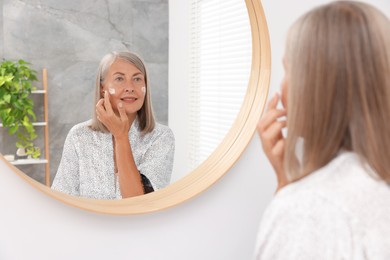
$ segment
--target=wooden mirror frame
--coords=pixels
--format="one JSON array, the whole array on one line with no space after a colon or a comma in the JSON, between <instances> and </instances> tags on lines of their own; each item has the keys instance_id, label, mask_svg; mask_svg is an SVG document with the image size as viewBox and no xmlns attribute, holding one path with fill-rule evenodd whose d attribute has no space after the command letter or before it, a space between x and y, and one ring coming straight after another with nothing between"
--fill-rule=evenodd
<instances>
[{"instance_id":1,"label":"wooden mirror frame","mask_svg":"<svg viewBox=\"0 0 390 260\"><path fill-rule=\"evenodd\" d=\"M252 137L255 132L257 123L265 106L270 81L271 55L269 34L264 12L260 0L245 0L250 20L252 37L252 60L251 73L248 87L243 104L233 125L224 139L214 152L199 166L189 174L176 182L161 190L141 196L118 200L98 200L76 197L55 191L44 185L34 180L12 165L1 156L0 157L11 170L33 186L47 195L66 204L82 209L98 213L117 215L141 214L153 212L169 208L184 202L204 191L220 179L234 164L239 158L249 143Z\"/></svg>"}]
</instances>

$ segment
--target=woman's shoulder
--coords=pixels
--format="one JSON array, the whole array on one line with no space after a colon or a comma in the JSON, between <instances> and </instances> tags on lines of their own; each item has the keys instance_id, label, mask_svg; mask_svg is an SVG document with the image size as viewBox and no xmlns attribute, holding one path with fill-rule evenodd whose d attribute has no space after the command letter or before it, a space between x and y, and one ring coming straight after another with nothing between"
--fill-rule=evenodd
<instances>
[{"instance_id":1,"label":"woman's shoulder","mask_svg":"<svg viewBox=\"0 0 390 260\"><path fill-rule=\"evenodd\" d=\"M93 131L90 127L91 123L91 120L87 120L87 121L82 122L75 125L69 130L69 134L67 135L74 136L78 136L82 135L89 134Z\"/></svg>"},{"instance_id":2,"label":"woman's shoulder","mask_svg":"<svg viewBox=\"0 0 390 260\"><path fill-rule=\"evenodd\" d=\"M290 184L280 190L276 195L270 206L271 211L289 210L300 213L311 214L319 213L323 214L323 210L329 211L332 210L345 215L362 223L367 223L371 221L372 217L371 213L374 212L383 219L390 222L390 211L386 210L390 208L390 201L386 198L390 197L390 187L384 182L376 179L369 167L362 162L356 154L350 152L346 152L339 155L325 166L300 180ZM305 211L310 209L310 213ZM375 201L375 205L371 202Z\"/></svg>"},{"instance_id":3,"label":"woman's shoulder","mask_svg":"<svg viewBox=\"0 0 390 260\"><path fill-rule=\"evenodd\" d=\"M340 196L342 194L348 194L357 192L359 190L383 188L386 186L384 182L379 180L374 172L355 152L342 152L326 165L303 178L286 186L282 193L294 193L298 191L321 193Z\"/></svg>"},{"instance_id":4,"label":"woman's shoulder","mask_svg":"<svg viewBox=\"0 0 390 260\"><path fill-rule=\"evenodd\" d=\"M385 183L375 179L356 154L352 153L342 153L325 166L300 180L286 186L277 193L264 213L259 235L261 247L258 251L260 256L264 256L269 252L275 252L275 244L285 249L290 245L292 249L305 244L304 249L314 248L313 242L318 247L324 241L323 248L343 248L347 249L352 235L356 241L361 241L363 233L370 240L375 241L375 247L383 249L388 248L388 243L390 235L388 224L390 220L390 200L390 187ZM280 243L280 239L287 239L286 243ZM301 240L296 240L297 234L300 234ZM270 242L273 238L276 241Z\"/></svg>"},{"instance_id":5,"label":"woman's shoulder","mask_svg":"<svg viewBox=\"0 0 390 260\"><path fill-rule=\"evenodd\" d=\"M173 131L167 126L156 122L154 128L150 131L146 133L143 133L137 123L133 126L131 128L129 135L130 140L135 143L142 144L142 146L147 146L155 144L159 144L165 146L174 146L175 139L174 136Z\"/></svg>"},{"instance_id":6,"label":"woman's shoulder","mask_svg":"<svg viewBox=\"0 0 390 260\"><path fill-rule=\"evenodd\" d=\"M172 131L170 127L166 125L164 125L160 123L157 123L156 121L155 126L153 131L155 131L161 133L172 133Z\"/></svg>"},{"instance_id":7,"label":"woman's shoulder","mask_svg":"<svg viewBox=\"0 0 390 260\"><path fill-rule=\"evenodd\" d=\"M161 124L156 122L155 125L154 129L149 133L150 135L155 137L156 138L160 138L171 139L173 142L174 140L174 136L173 132L169 126Z\"/></svg>"}]
</instances>

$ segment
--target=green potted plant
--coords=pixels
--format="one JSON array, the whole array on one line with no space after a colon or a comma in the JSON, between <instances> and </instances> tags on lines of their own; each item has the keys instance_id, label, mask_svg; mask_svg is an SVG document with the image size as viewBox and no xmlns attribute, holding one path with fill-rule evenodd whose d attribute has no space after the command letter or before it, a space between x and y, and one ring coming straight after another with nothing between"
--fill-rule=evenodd
<instances>
[{"instance_id":1,"label":"green potted plant","mask_svg":"<svg viewBox=\"0 0 390 260\"><path fill-rule=\"evenodd\" d=\"M30 97L31 92L36 89L33 85L33 81L37 81L36 71L30 68L31 64L23 60L15 62L7 60L4 60L0 66L0 118L4 127L7 128L10 135L16 135L17 139L16 146L18 148L25 149L26 154L34 158L38 158L40 155L40 149L34 146L33 141L37 136L34 128L32 122L36 121L36 116L33 110L33 101Z\"/></svg>"}]
</instances>

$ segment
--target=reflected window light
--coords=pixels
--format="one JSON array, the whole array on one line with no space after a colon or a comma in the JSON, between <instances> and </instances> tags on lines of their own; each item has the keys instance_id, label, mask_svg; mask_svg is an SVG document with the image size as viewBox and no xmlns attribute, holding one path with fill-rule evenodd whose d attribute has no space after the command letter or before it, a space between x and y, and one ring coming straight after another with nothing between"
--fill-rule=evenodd
<instances>
[{"instance_id":1,"label":"reflected window light","mask_svg":"<svg viewBox=\"0 0 390 260\"><path fill-rule=\"evenodd\" d=\"M249 81L252 57L251 29L245 1L229 0L192 0L190 16L190 51L189 100L189 136L188 140L189 162L189 167L192 171L211 154L221 142L233 124L242 105Z\"/></svg>"}]
</instances>

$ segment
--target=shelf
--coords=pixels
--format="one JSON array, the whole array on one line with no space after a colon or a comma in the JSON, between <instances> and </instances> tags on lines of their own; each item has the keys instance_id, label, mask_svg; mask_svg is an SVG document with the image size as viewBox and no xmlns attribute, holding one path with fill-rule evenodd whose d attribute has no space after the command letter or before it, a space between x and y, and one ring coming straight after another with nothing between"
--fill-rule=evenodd
<instances>
[{"instance_id":1,"label":"shelf","mask_svg":"<svg viewBox=\"0 0 390 260\"><path fill-rule=\"evenodd\" d=\"M31 94L44 94L47 92L44 90L35 90L31 91Z\"/></svg>"},{"instance_id":2,"label":"shelf","mask_svg":"<svg viewBox=\"0 0 390 260\"><path fill-rule=\"evenodd\" d=\"M47 124L47 122L36 122L31 124L34 126L46 126Z\"/></svg>"},{"instance_id":3,"label":"shelf","mask_svg":"<svg viewBox=\"0 0 390 260\"><path fill-rule=\"evenodd\" d=\"M49 146L49 127L48 123L49 119L48 110L48 93L47 74L47 70L45 67L42 71L42 88L31 91L31 94L43 94L44 103L43 106L43 113L44 115L43 122L32 122L33 127L44 127L44 157L41 159L21 159L17 160L9 161L8 162L13 165L37 165L41 164L45 166L45 184L50 187L51 183L50 178L50 166L49 151L50 153ZM3 128L3 124L0 123L0 128Z\"/></svg>"},{"instance_id":4,"label":"shelf","mask_svg":"<svg viewBox=\"0 0 390 260\"><path fill-rule=\"evenodd\" d=\"M46 126L47 124L47 122L35 122L31 124L34 126ZM4 124L0 123L0 128L4 126L2 125Z\"/></svg>"},{"instance_id":5,"label":"shelf","mask_svg":"<svg viewBox=\"0 0 390 260\"><path fill-rule=\"evenodd\" d=\"M48 160L44 159L18 159L20 160L10 161L8 162L14 165L23 165L40 164L47 164L48 162Z\"/></svg>"}]
</instances>

